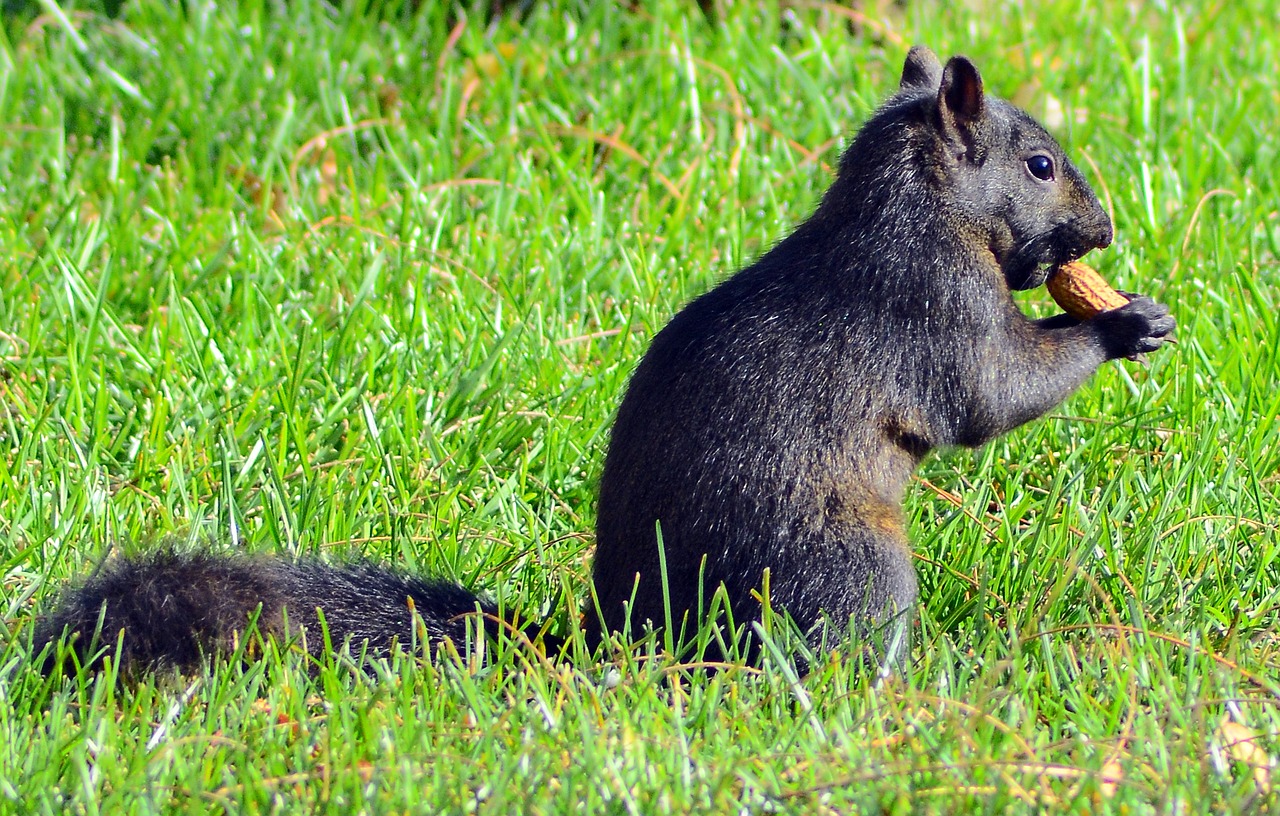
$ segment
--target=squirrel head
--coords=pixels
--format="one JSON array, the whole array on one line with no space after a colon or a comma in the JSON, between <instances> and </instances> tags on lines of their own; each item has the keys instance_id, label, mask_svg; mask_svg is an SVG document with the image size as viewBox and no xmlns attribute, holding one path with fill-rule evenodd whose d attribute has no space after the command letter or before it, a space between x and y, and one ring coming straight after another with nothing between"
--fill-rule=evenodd
<instances>
[{"instance_id":1,"label":"squirrel head","mask_svg":"<svg viewBox=\"0 0 1280 816\"><path fill-rule=\"evenodd\" d=\"M899 189L917 184L943 219L948 230L991 251L1010 289L1027 289L1042 285L1052 270L1112 241L1112 223L1091 189L1056 141L1037 121L1010 103L985 93L979 69L966 57L954 56L944 66L928 47L916 46L906 56L898 92L864 128L869 138L856 140L842 161L841 175L893 177Z\"/></svg>"},{"instance_id":2,"label":"squirrel head","mask_svg":"<svg viewBox=\"0 0 1280 816\"><path fill-rule=\"evenodd\" d=\"M984 241L1000 265L1010 289L1027 289L1042 285L1051 269L1112 242L1112 224L1092 190L1053 137L1029 115L1008 102L985 94L977 66L963 56L952 57L944 67L928 49L917 46L910 51L904 65L901 88L927 98L926 140L936 181L941 182L954 225Z\"/></svg>"}]
</instances>

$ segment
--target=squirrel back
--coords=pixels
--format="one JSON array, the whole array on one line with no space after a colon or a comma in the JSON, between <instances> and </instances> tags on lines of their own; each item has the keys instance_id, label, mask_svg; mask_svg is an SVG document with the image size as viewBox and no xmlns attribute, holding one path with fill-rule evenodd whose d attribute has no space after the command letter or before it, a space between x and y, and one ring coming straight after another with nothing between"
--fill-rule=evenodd
<instances>
[{"instance_id":1,"label":"squirrel back","mask_svg":"<svg viewBox=\"0 0 1280 816\"><path fill-rule=\"evenodd\" d=\"M1112 240L1111 222L1090 189L1051 136L1026 113L985 93L977 67L961 56L944 65L920 46L906 57L899 91L871 116L842 156L837 177L812 216L758 261L685 307L657 334L633 376L614 423L601 482L593 579L597 606L583 616L589 639L673 623L682 641L706 618L714 595L721 590L739 627L762 615L760 595L793 619L819 649L844 636L889 627L888 655L900 651L918 590L901 505L912 472L930 449L979 444L1049 411L1107 360L1157 349L1174 327L1166 308L1143 296L1083 322L1063 316L1033 322L1016 307L1010 291L1040 286L1052 269ZM429 643L465 636L464 615L497 611L461 587L420 580L372 565L338 566L264 559L164 555L116 562L65 596L36 636L40 645L71 631L80 661L91 660L95 633L107 652L123 630L122 664L190 666L204 654L227 649L256 612L260 631L281 636L284 620L313 628L322 610L332 642L366 641L375 652L415 637L413 610L423 619ZM726 634L756 654L748 626Z\"/></svg>"}]
</instances>

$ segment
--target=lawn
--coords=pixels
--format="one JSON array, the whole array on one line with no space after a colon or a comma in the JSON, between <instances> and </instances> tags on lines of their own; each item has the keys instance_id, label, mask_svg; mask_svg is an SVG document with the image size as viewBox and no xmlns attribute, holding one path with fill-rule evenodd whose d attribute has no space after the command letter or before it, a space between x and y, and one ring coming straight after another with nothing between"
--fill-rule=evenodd
<instances>
[{"instance_id":1,"label":"lawn","mask_svg":"<svg viewBox=\"0 0 1280 816\"><path fill-rule=\"evenodd\" d=\"M722 4L713 24L691 2L536 4L526 18L393 0L336 7L313 0L76 5L10 0L0 34L0 812L261 812L1180 812L1277 808L1270 768L1280 753L1280 211L1280 13L1271 2L1093 3ZM401 657L364 672L345 657L315 665L283 646L258 661L218 660L196 676L47 680L31 665L33 620L63 586L117 552L169 545L384 561L461 581L570 633L587 589L596 488L612 415L648 340L682 304L759 255L812 211L851 132L893 88L912 42L975 59L990 91L1019 102L1055 131L1114 216L1117 242L1090 260L1117 286L1168 302L1179 322L1178 341L1141 364L1111 362L1057 412L980 449L931 456L907 498L923 606L908 679L875 686L844 649L800 679L783 663L691 673L652 644L604 663L553 664L522 643L500 643L486 665L469 656ZM1019 297L1029 313L1055 311L1043 289Z\"/></svg>"}]
</instances>

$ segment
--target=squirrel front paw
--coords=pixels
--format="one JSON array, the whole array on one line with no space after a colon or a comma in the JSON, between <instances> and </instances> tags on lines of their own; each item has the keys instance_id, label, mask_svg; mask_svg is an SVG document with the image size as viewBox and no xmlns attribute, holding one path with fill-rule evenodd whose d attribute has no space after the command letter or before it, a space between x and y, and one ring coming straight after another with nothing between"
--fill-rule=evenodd
<instances>
[{"instance_id":1,"label":"squirrel front paw","mask_svg":"<svg viewBox=\"0 0 1280 816\"><path fill-rule=\"evenodd\" d=\"M1129 357L1156 350L1169 339L1176 327L1176 323L1167 306L1146 296L1125 294L1130 298L1128 303L1116 309L1098 314L1088 321L1095 327L1108 359Z\"/></svg>"}]
</instances>

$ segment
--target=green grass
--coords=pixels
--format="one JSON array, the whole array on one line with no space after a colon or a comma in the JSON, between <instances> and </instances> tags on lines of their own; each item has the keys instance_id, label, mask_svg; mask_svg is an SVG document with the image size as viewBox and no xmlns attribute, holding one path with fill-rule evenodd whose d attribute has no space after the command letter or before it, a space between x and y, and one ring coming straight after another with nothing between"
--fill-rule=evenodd
<instances>
[{"instance_id":1,"label":"green grass","mask_svg":"<svg viewBox=\"0 0 1280 816\"><path fill-rule=\"evenodd\" d=\"M734 5L711 27L690 3L539 5L524 24L405 3L335 9L307 0L276 4L126 2L118 16L44 0L6 13L0 51L0 609L0 810L16 812L834 812L1237 811L1278 806L1218 730L1227 717L1252 730L1260 756L1280 756L1278 621L1280 482L1279 16L1270 2L1156 4L885 4L863 24L834 7ZM681 669L660 655L621 662L615 687L589 666L557 670L510 643L491 662L397 659L370 678L341 659L311 671L294 652L136 684L45 681L28 663L33 615L66 583L114 552L172 539L274 553L367 556L456 579L569 627L568 610L586 591L596 482L612 413L648 339L680 305L761 253L812 210L848 134L894 86L907 44L974 57L991 89L1048 120L1115 215L1117 244L1094 259L1111 281L1169 302L1179 321L1179 344L1152 355L1149 367L1111 363L1058 412L980 450L931 457L908 499L924 607L910 681L873 689L839 652L799 683L775 664L668 682ZM1051 309L1042 290L1025 299L1030 312Z\"/></svg>"}]
</instances>

